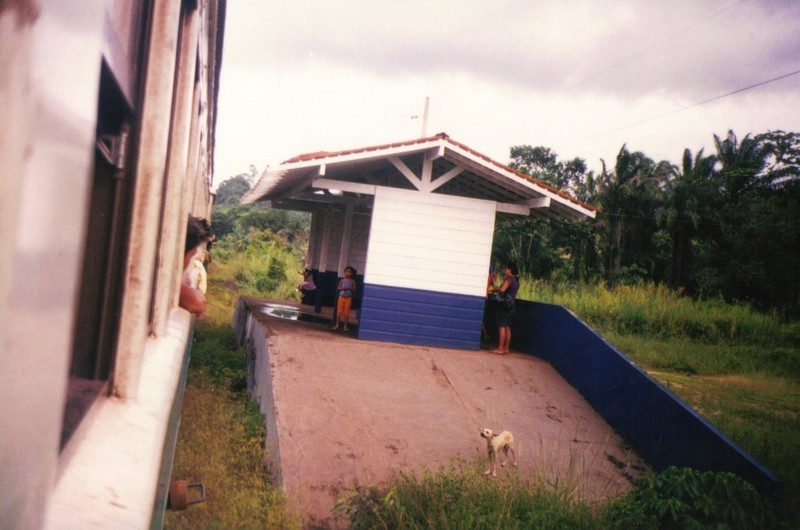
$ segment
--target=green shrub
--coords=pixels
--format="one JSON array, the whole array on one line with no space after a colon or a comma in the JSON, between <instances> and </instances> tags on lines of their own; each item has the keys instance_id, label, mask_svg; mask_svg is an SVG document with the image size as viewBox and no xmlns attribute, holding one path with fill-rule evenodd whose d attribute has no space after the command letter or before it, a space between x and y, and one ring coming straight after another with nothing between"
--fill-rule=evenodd
<instances>
[{"instance_id":1,"label":"green shrub","mask_svg":"<svg viewBox=\"0 0 800 530\"><path fill-rule=\"evenodd\" d=\"M206 324L196 328L195 335L195 343L192 349L191 367L205 370L215 384L232 392L243 395L246 390L246 378L245 361L246 353L244 348L236 348L234 334L230 326Z\"/></svg>"},{"instance_id":2,"label":"green shrub","mask_svg":"<svg viewBox=\"0 0 800 530\"><path fill-rule=\"evenodd\" d=\"M458 529L502 529L507 530L537 528L570 529L595 528L588 505L572 500L562 492L525 482L516 477L500 480L487 479L478 469L477 465L473 468L441 468L436 472L424 471L420 477L412 473L399 472L384 490L373 486L355 485L349 494L339 499L335 509L336 514L347 518L350 529L374 529L378 528L405 529L451 528Z\"/></svg>"},{"instance_id":3,"label":"green shrub","mask_svg":"<svg viewBox=\"0 0 800 530\"><path fill-rule=\"evenodd\" d=\"M289 243L284 237L269 230L259 230L250 228L246 235L241 231L226 235L214 249L215 264L219 265L226 275L234 281L238 293L244 295L266 297L278 299L296 299L296 278L290 278L286 271L302 270L303 262L302 252L297 246L301 244L298 238Z\"/></svg>"},{"instance_id":4,"label":"green shrub","mask_svg":"<svg viewBox=\"0 0 800 530\"><path fill-rule=\"evenodd\" d=\"M259 293L270 293L278 287L280 283L277 279L271 278L268 274L264 273L258 273L254 279L254 283L255 287Z\"/></svg>"},{"instance_id":5,"label":"green shrub","mask_svg":"<svg viewBox=\"0 0 800 530\"><path fill-rule=\"evenodd\" d=\"M700 472L690 468L679 468L672 466L659 473L642 480L633 491L609 505L605 514L611 527L620 528L698 529L709 528L723 528L748 530L772 528L776 526L776 519L771 507L758 493L754 487L733 473L708 471Z\"/></svg>"}]
</instances>

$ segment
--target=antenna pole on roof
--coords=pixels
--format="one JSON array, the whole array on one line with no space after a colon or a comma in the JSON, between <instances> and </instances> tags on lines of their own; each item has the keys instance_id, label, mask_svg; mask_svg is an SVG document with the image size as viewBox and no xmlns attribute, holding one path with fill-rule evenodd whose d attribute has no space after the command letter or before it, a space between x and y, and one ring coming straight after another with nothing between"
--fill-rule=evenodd
<instances>
[{"instance_id":1,"label":"antenna pole on roof","mask_svg":"<svg viewBox=\"0 0 800 530\"><path fill-rule=\"evenodd\" d=\"M426 137L427 135L428 116L429 106L429 100L430 98L426 96L423 116L422 127L422 133L421 137Z\"/></svg>"}]
</instances>

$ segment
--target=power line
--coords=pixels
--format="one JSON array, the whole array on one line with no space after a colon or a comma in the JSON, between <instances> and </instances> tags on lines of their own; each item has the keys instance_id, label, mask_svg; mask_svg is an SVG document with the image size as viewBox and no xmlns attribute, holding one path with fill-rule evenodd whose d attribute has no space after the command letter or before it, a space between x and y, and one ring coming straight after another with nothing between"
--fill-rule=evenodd
<instances>
[{"instance_id":1,"label":"power line","mask_svg":"<svg viewBox=\"0 0 800 530\"><path fill-rule=\"evenodd\" d=\"M624 64L628 63L632 59L641 55L663 44L704 24L730 10L746 2L748 0L742 0L716 12L702 20L662 39L645 48L624 57L618 61L611 64L605 68L577 81L570 84L569 86L573 86L577 84L582 84L589 80L599 76Z\"/></svg>"},{"instance_id":2,"label":"power line","mask_svg":"<svg viewBox=\"0 0 800 530\"><path fill-rule=\"evenodd\" d=\"M717 96L680 108L656 115L603 132L571 143L566 145L572 145L595 139L612 133L617 132L649 122L658 119L718 100L781 80L795 75L800 74L800 69L765 81L757 83Z\"/></svg>"}]
</instances>

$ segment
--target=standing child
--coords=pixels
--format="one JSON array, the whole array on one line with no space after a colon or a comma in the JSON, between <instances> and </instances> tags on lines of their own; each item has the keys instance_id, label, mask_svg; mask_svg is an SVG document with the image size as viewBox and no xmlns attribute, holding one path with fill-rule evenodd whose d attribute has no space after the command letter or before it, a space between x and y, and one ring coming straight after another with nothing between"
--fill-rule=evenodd
<instances>
[{"instance_id":1,"label":"standing child","mask_svg":"<svg viewBox=\"0 0 800 530\"><path fill-rule=\"evenodd\" d=\"M354 278L355 274L355 269L348 265L344 270L344 276L339 282L337 289L338 297L337 304L336 320L331 330L339 330L339 322L343 322L343 329L346 333L348 330L349 319L352 303L352 298L357 289L357 283Z\"/></svg>"}]
</instances>

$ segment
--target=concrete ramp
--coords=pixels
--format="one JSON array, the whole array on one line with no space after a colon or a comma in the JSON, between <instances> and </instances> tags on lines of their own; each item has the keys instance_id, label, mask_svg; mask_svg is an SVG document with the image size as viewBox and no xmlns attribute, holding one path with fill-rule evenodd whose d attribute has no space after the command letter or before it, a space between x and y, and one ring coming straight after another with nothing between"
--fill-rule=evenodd
<instances>
[{"instance_id":1,"label":"concrete ramp","mask_svg":"<svg viewBox=\"0 0 800 530\"><path fill-rule=\"evenodd\" d=\"M357 340L346 334L329 330L330 321L319 315L288 311L276 313L269 308L281 302L247 298L240 301L233 323L240 343L249 345L249 389L266 417L268 456L276 482L285 489L293 507L306 515L306 528L335 528L347 526L330 515L336 500L355 483L370 485L387 482L396 471L435 470L458 459L470 463L485 459L486 445L478 433L483 427L514 433L520 466L512 471L528 478L566 485L584 499L598 499L628 490L632 481L648 471L644 463L590 406L548 363L527 354L492 355L488 352L412 346Z\"/></svg>"}]
</instances>

